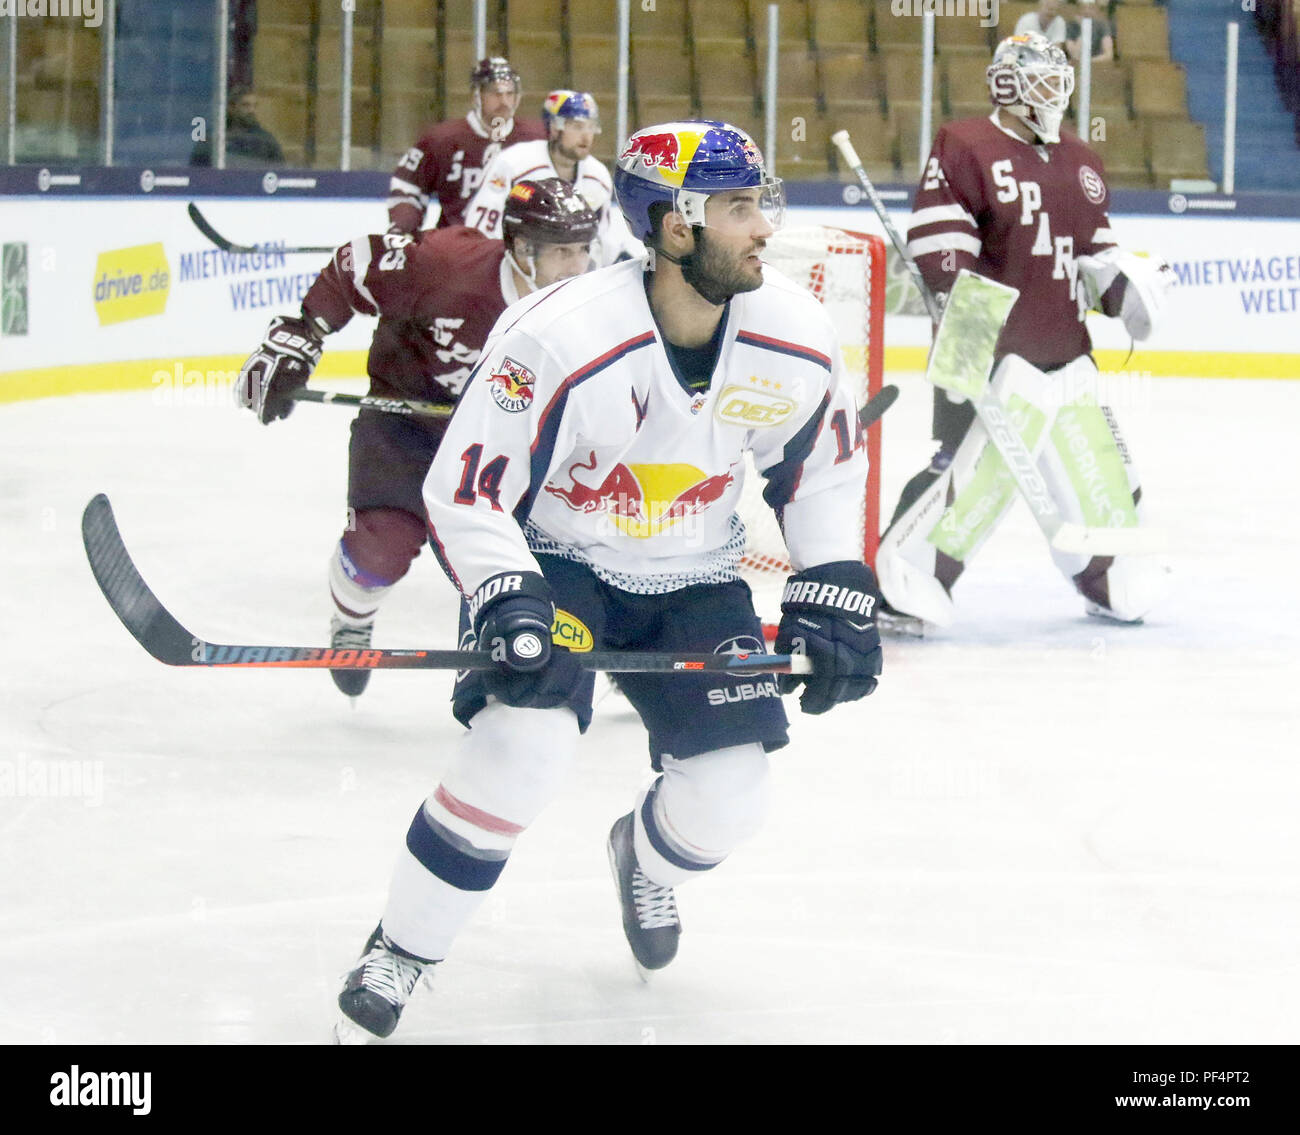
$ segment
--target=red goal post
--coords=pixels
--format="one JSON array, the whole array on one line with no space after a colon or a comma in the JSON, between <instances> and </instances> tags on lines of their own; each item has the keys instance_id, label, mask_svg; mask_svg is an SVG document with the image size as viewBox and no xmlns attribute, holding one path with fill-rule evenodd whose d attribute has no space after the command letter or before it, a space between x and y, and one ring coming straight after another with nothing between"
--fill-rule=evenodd
<instances>
[{"instance_id":1,"label":"red goal post","mask_svg":"<svg viewBox=\"0 0 1300 1135\"><path fill-rule=\"evenodd\" d=\"M825 226L784 228L769 240L762 259L810 291L826 307L837 329L845 376L853 384L860 408L883 384L883 337L886 257L884 241L877 236ZM756 606L767 624L779 607L780 588L791 568L776 518L761 497L764 481L754 470L748 470L739 510L749 532L741 572L754 591ZM879 422L867 431L869 471L861 510L844 521L857 527L864 560L873 564L880 532L880 484L881 430Z\"/></svg>"}]
</instances>

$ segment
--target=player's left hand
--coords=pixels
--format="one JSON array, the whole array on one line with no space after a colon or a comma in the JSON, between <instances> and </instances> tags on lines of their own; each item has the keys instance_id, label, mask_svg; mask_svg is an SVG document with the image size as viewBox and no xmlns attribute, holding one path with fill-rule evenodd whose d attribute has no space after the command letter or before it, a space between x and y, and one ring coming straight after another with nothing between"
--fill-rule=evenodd
<instances>
[{"instance_id":1,"label":"player's left hand","mask_svg":"<svg viewBox=\"0 0 1300 1135\"><path fill-rule=\"evenodd\" d=\"M263 343L244 363L235 384L235 396L238 403L254 412L263 424L288 416L293 408L293 391L305 385L322 355L322 340L315 327L304 318L277 316L272 320Z\"/></svg>"},{"instance_id":2,"label":"player's left hand","mask_svg":"<svg viewBox=\"0 0 1300 1135\"><path fill-rule=\"evenodd\" d=\"M799 703L803 713L822 714L840 702L856 700L873 693L883 666L881 644L874 617L880 595L872 569L858 561L840 561L819 565L791 576L785 586L775 649L776 653L803 653L812 661L812 675L778 675L781 693L793 692L801 683L806 686Z\"/></svg>"},{"instance_id":3,"label":"player's left hand","mask_svg":"<svg viewBox=\"0 0 1300 1135\"><path fill-rule=\"evenodd\" d=\"M550 708L566 703L582 675L577 658L568 650L552 643L551 628L555 618L552 591L542 575L531 572L502 572L481 584L470 602L470 616L480 650L490 650L498 666L483 672L485 687L498 700L513 707Z\"/></svg>"}]
</instances>

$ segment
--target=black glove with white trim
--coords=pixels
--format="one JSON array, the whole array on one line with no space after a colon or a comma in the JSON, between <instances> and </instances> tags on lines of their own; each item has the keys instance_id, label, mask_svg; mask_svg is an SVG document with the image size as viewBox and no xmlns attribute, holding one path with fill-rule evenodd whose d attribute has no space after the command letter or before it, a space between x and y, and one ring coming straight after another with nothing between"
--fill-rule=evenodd
<instances>
[{"instance_id":1,"label":"black glove with white trim","mask_svg":"<svg viewBox=\"0 0 1300 1135\"><path fill-rule=\"evenodd\" d=\"M553 645L551 631L555 616L551 588L542 575L534 572L503 572L489 578L479 587L470 601L469 616L477 637L477 649L491 651L497 666L483 672L487 692L505 704L516 707L549 708L565 704L583 673L575 656L566 648Z\"/></svg>"},{"instance_id":2,"label":"black glove with white trim","mask_svg":"<svg viewBox=\"0 0 1300 1135\"><path fill-rule=\"evenodd\" d=\"M873 617L881 597L871 568L859 561L838 561L813 567L790 576L783 593L782 614L775 643L776 653L803 653L812 661L812 675L779 674L778 681L781 693L793 692L801 682L806 685L799 704L805 714L822 714L840 702L858 700L874 691L883 663L880 639Z\"/></svg>"},{"instance_id":3,"label":"black glove with white trim","mask_svg":"<svg viewBox=\"0 0 1300 1135\"><path fill-rule=\"evenodd\" d=\"M237 403L254 412L263 424L288 416L294 407L293 392L306 384L322 355L322 337L318 328L306 319L289 316L277 316L270 322L264 342L244 363L234 387Z\"/></svg>"}]
</instances>

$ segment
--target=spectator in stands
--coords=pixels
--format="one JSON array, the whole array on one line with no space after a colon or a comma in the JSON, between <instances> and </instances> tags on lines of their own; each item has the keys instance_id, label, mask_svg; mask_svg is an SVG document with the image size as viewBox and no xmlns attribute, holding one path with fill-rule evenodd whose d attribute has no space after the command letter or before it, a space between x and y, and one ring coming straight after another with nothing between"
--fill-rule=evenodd
<instances>
[{"instance_id":1,"label":"spectator in stands","mask_svg":"<svg viewBox=\"0 0 1300 1135\"><path fill-rule=\"evenodd\" d=\"M1069 23L1064 46L1072 62L1077 64L1081 58L1082 19L1088 18L1092 21L1091 38L1091 54L1094 62L1114 60L1114 39L1110 23L1099 10L1095 0L1076 0L1078 7L1077 18L1072 18Z\"/></svg>"},{"instance_id":2,"label":"spectator in stands","mask_svg":"<svg viewBox=\"0 0 1300 1135\"><path fill-rule=\"evenodd\" d=\"M1014 28L1014 34L1038 33L1043 35L1054 44L1064 44L1067 36L1067 23L1061 14L1062 0L1041 0L1037 9L1020 17Z\"/></svg>"},{"instance_id":3,"label":"spectator in stands","mask_svg":"<svg viewBox=\"0 0 1300 1135\"><path fill-rule=\"evenodd\" d=\"M226 168L254 168L263 169L284 164L284 154L276 138L260 124L256 118L257 96L251 87L236 87L231 89L228 101L226 125ZM214 165L211 151L212 137L197 142L190 157L190 166L210 167Z\"/></svg>"}]
</instances>

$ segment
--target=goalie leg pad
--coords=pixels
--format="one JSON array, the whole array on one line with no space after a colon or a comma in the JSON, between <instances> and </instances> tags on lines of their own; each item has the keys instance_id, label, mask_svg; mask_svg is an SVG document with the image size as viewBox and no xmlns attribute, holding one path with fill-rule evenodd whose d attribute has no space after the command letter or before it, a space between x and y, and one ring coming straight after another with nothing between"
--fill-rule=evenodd
<instances>
[{"instance_id":1,"label":"goalie leg pad","mask_svg":"<svg viewBox=\"0 0 1300 1135\"><path fill-rule=\"evenodd\" d=\"M575 715L567 708L540 710L512 708L492 702L478 713L450 769L413 819L392 876L383 925L392 939L412 954L436 960L445 957L456 934L479 906L500 875L517 838L561 790L572 765L578 733Z\"/></svg>"},{"instance_id":2,"label":"goalie leg pad","mask_svg":"<svg viewBox=\"0 0 1300 1135\"><path fill-rule=\"evenodd\" d=\"M766 815L770 790L769 762L761 744L753 743L717 750L680 760L667 755L662 756L663 773L639 798L635 811L634 844L639 865L650 879L661 886L674 886L718 865L734 848L757 833Z\"/></svg>"},{"instance_id":3,"label":"goalie leg pad","mask_svg":"<svg viewBox=\"0 0 1300 1135\"><path fill-rule=\"evenodd\" d=\"M1055 373L1063 398L1054 418L1049 445L1039 463L1044 479L1065 520L1091 527L1137 527L1141 521L1141 492L1138 473L1111 409L1097 403L1097 370L1090 358L1082 357ZM1151 556L1090 557L1052 550L1055 565L1087 601L1119 621L1137 621L1147 614L1167 591L1168 566Z\"/></svg>"},{"instance_id":4,"label":"goalie leg pad","mask_svg":"<svg viewBox=\"0 0 1300 1135\"><path fill-rule=\"evenodd\" d=\"M979 420L973 421L957 448L951 464L886 534L877 553L876 566L882 593L891 607L939 626L950 625L955 615L950 593L965 566L992 534L1018 494L1014 480ZM998 364L992 379L993 389L1005 404L1031 453L1040 454L1047 440L1057 376L1046 374L1016 355L1008 355Z\"/></svg>"}]
</instances>

